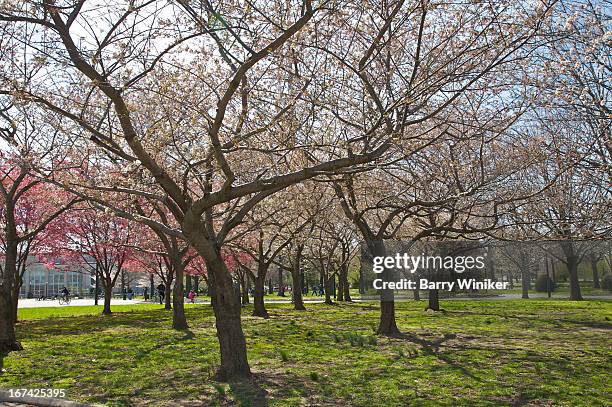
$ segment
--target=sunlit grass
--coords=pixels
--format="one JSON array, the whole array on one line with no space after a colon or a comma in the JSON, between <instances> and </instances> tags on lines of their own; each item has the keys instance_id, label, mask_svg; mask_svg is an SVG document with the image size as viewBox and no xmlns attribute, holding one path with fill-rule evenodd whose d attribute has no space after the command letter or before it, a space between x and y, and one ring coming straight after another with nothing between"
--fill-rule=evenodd
<instances>
[{"instance_id":1,"label":"sunlit grass","mask_svg":"<svg viewBox=\"0 0 612 407\"><path fill-rule=\"evenodd\" d=\"M235 405L299 406L303 405L374 406L435 405L508 405L519 404L577 406L612 405L609 393L611 363L612 302L599 301L514 300L510 301L444 301L441 306L447 311L433 314L423 312L424 302L398 303L397 320L404 337L392 339L376 336L374 332L379 312L376 302L335 306L311 303L305 312L292 311L290 304L269 304L270 320L250 317L250 308L244 309L243 322L254 380L221 384L213 379L219 360L212 311L206 304L187 307L190 331L171 330L171 312L163 310L158 304L116 306L111 317L99 315L100 307L70 307L47 309L21 309L18 334L26 350L4 358L5 373L0 377L0 387L65 388L70 399L116 405Z\"/></svg>"}]
</instances>

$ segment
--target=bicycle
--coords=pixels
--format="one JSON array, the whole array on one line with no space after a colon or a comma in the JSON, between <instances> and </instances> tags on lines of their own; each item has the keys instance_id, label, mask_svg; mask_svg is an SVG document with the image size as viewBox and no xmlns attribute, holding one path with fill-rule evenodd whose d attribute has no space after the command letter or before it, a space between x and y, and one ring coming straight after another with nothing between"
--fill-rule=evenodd
<instances>
[{"instance_id":1,"label":"bicycle","mask_svg":"<svg viewBox=\"0 0 612 407\"><path fill-rule=\"evenodd\" d=\"M71 301L71 299L69 295L63 296L65 295L63 295L59 297L59 304L62 305L69 305Z\"/></svg>"}]
</instances>

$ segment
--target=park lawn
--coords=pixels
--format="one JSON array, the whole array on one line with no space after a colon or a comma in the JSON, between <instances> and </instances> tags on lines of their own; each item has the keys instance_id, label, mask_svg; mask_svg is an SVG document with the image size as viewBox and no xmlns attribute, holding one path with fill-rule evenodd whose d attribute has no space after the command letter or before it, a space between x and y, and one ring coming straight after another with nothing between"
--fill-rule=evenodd
<instances>
[{"instance_id":1,"label":"park lawn","mask_svg":"<svg viewBox=\"0 0 612 407\"><path fill-rule=\"evenodd\" d=\"M338 406L475 405L612 406L610 394L612 363L612 301L506 300L502 301L442 301L445 312L423 313L424 302L412 301L397 303L397 321L405 336L398 338L377 337L373 332L379 312L377 303L360 303L333 306L310 304L305 312L292 311L290 304L267 304L271 317L267 320L251 317L249 306L244 311L243 322L254 379L223 384L214 380L214 372L219 362L212 312L209 305L188 306L186 312L192 329L182 332L170 330L171 313L154 304L114 307L115 313L112 317L101 316L95 307L70 307L50 309L19 309L18 334L26 350L4 357L0 387L65 388L70 399L112 405L203 405Z\"/></svg>"}]
</instances>

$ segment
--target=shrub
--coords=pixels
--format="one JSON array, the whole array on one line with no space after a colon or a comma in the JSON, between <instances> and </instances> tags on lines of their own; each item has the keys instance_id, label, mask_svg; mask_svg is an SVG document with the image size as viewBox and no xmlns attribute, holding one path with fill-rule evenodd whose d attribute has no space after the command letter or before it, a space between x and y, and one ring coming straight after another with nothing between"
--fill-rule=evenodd
<instances>
[{"instance_id":1,"label":"shrub","mask_svg":"<svg viewBox=\"0 0 612 407\"><path fill-rule=\"evenodd\" d=\"M601 285L602 289L606 289L607 290L612 291L612 274L606 274L601 280Z\"/></svg>"},{"instance_id":2,"label":"shrub","mask_svg":"<svg viewBox=\"0 0 612 407\"><path fill-rule=\"evenodd\" d=\"M309 377L310 375L310 379L314 381L318 381L319 380L319 376L317 372L310 372Z\"/></svg>"},{"instance_id":3,"label":"shrub","mask_svg":"<svg viewBox=\"0 0 612 407\"><path fill-rule=\"evenodd\" d=\"M550 284L550 290L553 291L556 289L555 284L551 278L545 274L540 274L537 278L535 284L535 288L536 292L546 292L548 291L547 284Z\"/></svg>"}]
</instances>

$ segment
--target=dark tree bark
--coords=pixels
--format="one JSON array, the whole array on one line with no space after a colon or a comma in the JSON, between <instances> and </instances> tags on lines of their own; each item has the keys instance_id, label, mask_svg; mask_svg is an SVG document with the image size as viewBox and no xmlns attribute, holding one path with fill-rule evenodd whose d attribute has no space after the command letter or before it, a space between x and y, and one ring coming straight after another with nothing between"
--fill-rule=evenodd
<instances>
[{"instance_id":1,"label":"dark tree bark","mask_svg":"<svg viewBox=\"0 0 612 407\"><path fill-rule=\"evenodd\" d=\"M583 300L581 293L578 276L578 268L579 258L576 252L573 241L566 241L561 243L561 246L565 256L565 262L567 266L569 276L570 284L570 300L580 301Z\"/></svg>"},{"instance_id":2,"label":"dark tree bark","mask_svg":"<svg viewBox=\"0 0 612 407\"><path fill-rule=\"evenodd\" d=\"M292 292L294 307L295 310L306 310L303 299L303 275L301 269L301 259L304 246L303 244L299 244L297 248L292 264L291 272L293 288Z\"/></svg>"},{"instance_id":3,"label":"dark tree bark","mask_svg":"<svg viewBox=\"0 0 612 407\"><path fill-rule=\"evenodd\" d=\"M325 304L330 305L335 305L332 299L333 285L334 274L327 276L324 277L325 281L324 280L325 294Z\"/></svg>"},{"instance_id":4,"label":"dark tree bark","mask_svg":"<svg viewBox=\"0 0 612 407\"><path fill-rule=\"evenodd\" d=\"M28 258L30 249L29 250L30 245L28 241L27 247L22 253L18 254L18 259L16 267L19 270L16 274L16 280L13 285L14 285L13 296L13 319L14 323L18 323L18 304L20 291L23 284L23 277L26 271L27 259Z\"/></svg>"},{"instance_id":5,"label":"dark tree bark","mask_svg":"<svg viewBox=\"0 0 612 407\"><path fill-rule=\"evenodd\" d=\"M225 380L232 378L250 376L250 369L247 358L246 342L241 325L240 313L241 309L240 300L236 297L231 276L222 259L219 252L216 257L205 259L210 274L209 279L209 284L212 289L211 300L216 319L217 336L220 343L221 365L217 375L218 379Z\"/></svg>"},{"instance_id":6,"label":"dark tree bark","mask_svg":"<svg viewBox=\"0 0 612 407\"><path fill-rule=\"evenodd\" d=\"M530 279L530 275L529 271L525 268L521 268L521 278L522 294L522 298L525 299L529 299Z\"/></svg>"},{"instance_id":7,"label":"dark tree bark","mask_svg":"<svg viewBox=\"0 0 612 407\"><path fill-rule=\"evenodd\" d=\"M172 300L171 293L172 291L171 286L172 280L170 280L165 286L164 300L165 304L164 309L167 310L171 310L172 308Z\"/></svg>"},{"instance_id":8,"label":"dark tree bark","mask_svg":"<svg viewBox=\"0 0 612 407\"><path fill-rule=\"evenodd\" d=\"M155 302L154 297L155 292L155 288L154 275L152 274L150 274L150 294L151 302Z\"/></svg>"},{"instance_id":9,"label":"dark tree bark","mask_svg":"<svg viewBox=\"0 0 612 407\"><path fill-rule=\"evenodd\" d=\"M413 299L417 301L420 301L420 290L417 288L413 290Z\"/></svg>"},{"instance_id":10,"label":"dark tree bark","mask_svg":"<svg viewBox=\"0 0 612 407\"><path fill-rule=\"evenodd\" d=\"M350 285L347 278L345 278L343 286L344 290L344 301L348 302L352 302L352 299L350 293Z\"/></svg>"},{"instance_id":11,"label":"dark tree bark","mask_svg":"<svg viewBox=\"0 0 612 407\"><path fill-rule=\"evenodd\" d=\"M124 270L123 270L119 273L121 273L121 288L122 298L124 301L127 299L126 278L126 274L125 276L126 271Z\"/></svg>"},{"instance_id":12,"label":"dark tree bark","mask_svg":"<svg viewBox=\"0 0 612 407\"><path fill-rule=\"evenodd\" d=\"M18 321L18 314L17 316L18 309L18 305L19 295L22 283L22 281L21 282L17 282L14 286L12 297L12 303L11 307L13 312L12 321L15 323L19 322ZM18 280L21 280L21 279L18 275Z\"/></svg>"},{"instance_id":13,"label":"dark tree bark","mask_svg":"<svg viewBox=\"0 0 612 407\"><path fill-rule=\"evenodd\" d=\"M241 301L242 305L248 305L250 302L249 295L250 281L248 273L246 271L242 271L244 272L240 274L241 294Z\"/></svg>"},{"instance_id":14,"label":"dark tree bark","mask_svg":"<svg viewBox=\"0 0 612 407\"><path fill-rule=\"evenodd\" d=\"M401 334L396 323L395 314L394 295L393 290L380 290L381 310L379 325L377 333L381 335L393 336ZM383 240L377 240L375 241L371 241L371 246L370 248L373 256L385 257L386 253ZM391 271L385 267L381 274L382 281L392 281Z\"/></svg>"},{"instance_id":15,"label":"dark tree bark","mask_svg":"<svg viewBox=\"0 0 612 407\"><path fill-rule=\"evenodd\" d=\"M261 270L261 267L258 267L258 275L254 279L254 293L253 297L254 305L253 316L265 318L269 318L269 315L265 307L264 299L265 291L265 279L266 271Z\"/></svg>"},{"instance_id":16,"label":"dark tree bark","mask_svg":"<svg viewBox=\"0 0 612 407\"><path fill-rule=\"evenodd\" d=\"M394 300L385 300L381 302L381 311L378 330L377 329L377 334L389 336L397 335L401 334L396 324L395 313Z\"/></svg>"},{"instance_id":17,"label":"dark tree bark","mask_svg":"<svg viewBox=\"0 0 612 407\"><path fill-rule=\"evenodd\" d=\"M105 281L104 286L104 305L103 309L102 314L107 315L111 315L112 311L111 310L112 286L111 282L107 281Z\"/></svg>"},{"instance_id":18,"label":"dark tree bark","mask_svg":"<svg viewBox=\"0 0 612 407\"><path fill-rule=\"evenodd\" d=\"M11 226L15 224L11 213L8 208L6 216L7 220L6 235L6 249L2 283L0 286L0 355L13 351L22 350L22 346L16 339L15 328L13 290L14 279L16 275L18 243L16 233Z\"/></svg>"},{"instance_id":19,"label":"dark tree bark","mask_svg":"<svg viewBox=\"0 0 612 407\"><path fill-rule=\"evenodd\" d=\"M13 308L15 305L13 288L17 272L17 264L18 246L16 226L14 215L15 208L7 198L5 205L5 216L6 220L5 231L6 246L4 263L4 267L1 271L2 277L0 288L0 355L13 351L22 349L20 344L17 342L15 332L15 311Z\"/></svg>"},{"instance_id":20,"label":"dark tree bark","mask_svg":"<svg viewBox=\"0 0 612 407\"><path fill-rule=\"evenodd\" d=\"M429 290L428 301L428 306L425 310L430 309L434 311L438 311L440 310L439 303L439 290L435 289L431 289Z\"/></svg>"},{"instance_id":21,"label":"dark tree bark","mask_svg":"<svg viewBox=\"0 0 612 407\"><path fill-rule=\"evenodd\" d=\"M364 269L364 264L360 264L359 273L359 293L361 294L365 294L366 292L366 283L364 273L363 267Z\"/></svg>"},{"instance_id":22,"label":"dark tree bark","mask_svg":"<svg viewBox=\"0 0 612 407\"><path fill-rule=\"evenodd\" d=\"M570 300L580 301L583 300L581 293L578 276L578 261L577 256L570 256L567 258L567 262L570 284Z\"/></svg>"},{"instance_id":23,"label":"dark tree bark","mask_svg":"<svg viewBox=\"0 0 612 407\"><path fill-rule=\"evenodd\" d=\"M192 288L192 278L191 276L187 274L186 277L185 290L186 292L190 292Z\"/></svg>"},{"instance_id":24,"label":"dark tree bark","mask_svg":"<svg viewBox=\"0 0 612 407\"><path fill-rule=\"evenodd\" d=\"M17 341L15 331L15 325L12 319L12 295L7 295L6 288L1 287L2 292L0 294L0 357L11 351L18 351L23 349L20 343Z\"/></svg>"},{"instance_id":25,"label":"dark tree bark","mask_svg":"<svg viewBox=\"0 0 612 407\"><path fill-rule=\"evenodd\" d=\"M182 330L188 329L188 325L185 314L184 307L184 285L183 287L184 270L182 266L182 260L175 256L175 281L173 291L173 324L172 322L173 329Z\"/></svg>"}]
</instances>

